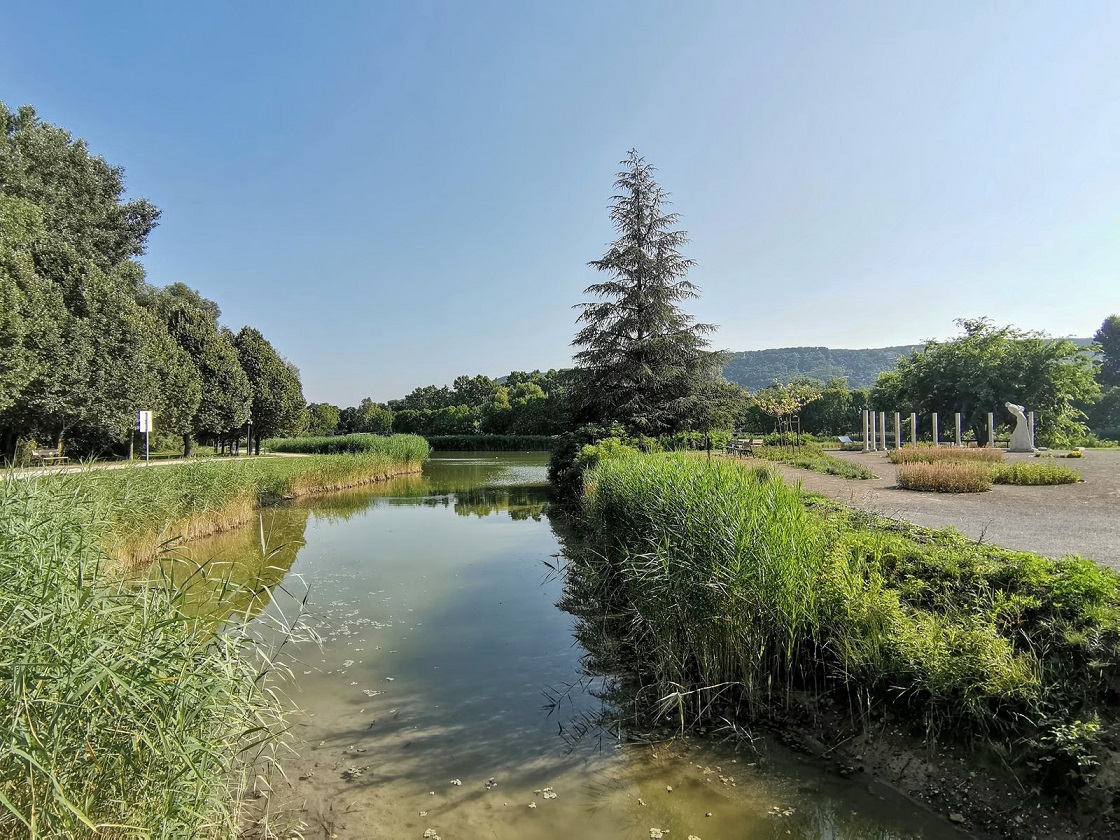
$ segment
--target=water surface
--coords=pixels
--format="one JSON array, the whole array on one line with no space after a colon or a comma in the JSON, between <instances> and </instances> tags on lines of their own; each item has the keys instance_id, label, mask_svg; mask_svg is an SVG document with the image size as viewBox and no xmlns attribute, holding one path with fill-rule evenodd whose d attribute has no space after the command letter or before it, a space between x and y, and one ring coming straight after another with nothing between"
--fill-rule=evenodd
<instances>
[{"instance_id":1,"label":"water surface","mask_svg":"<svg viewBox=\"0 0 1120 840\"><path fill-rule=\"evenodd\" d=\"M818 764L775 747L693 738L655 745L619 741L605 697L616 684L582 669L585 653L572 636L576 619L556 607L563 593L558 528L547 516L546 456L535 453L436 453L419 475L364 490L315 498L266 512L261 525L191 546L195 557L217 558L260 582L257 608L290 614L302 596L323 646L302 646L289 696L304 711L295 725L297 757L287 763L289 785L278 785L272 799L302 806L308 838L420 838L430 828L445 840L456 838L649 838L654 828L669 838L933 838L962 836L951 825L884 788L837 777Z\"/></svg>"}]
</instances>

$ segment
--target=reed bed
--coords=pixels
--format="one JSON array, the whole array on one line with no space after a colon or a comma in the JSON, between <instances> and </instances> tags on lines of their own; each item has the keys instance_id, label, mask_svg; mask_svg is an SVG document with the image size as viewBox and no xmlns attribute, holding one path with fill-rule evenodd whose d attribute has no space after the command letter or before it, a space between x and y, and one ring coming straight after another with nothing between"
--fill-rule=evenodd
<instances>
[{"instance_id":1,"label":"reed bed","mask_svg":"<svg viewBox=\"0 0 1120 840\"><path fill-rule=\"evenodd\" d=\"M169 545L233 528L251 520L260 506L311 493L345 489L379 481L404 473L420 471L419 448L406 448L406 459L393 452L371 452L348 455L321 455L296 458L248 458L151 467L136 466L119 469L86 471L80 486L90 505L111 523L105 537L108 551L120 569L147 565ZM51 476L39 480L46 488L65 481L66 477Z\"/></svg>"},{"instance_id":2,"label":"reed bed","mask_svg":"<svg viewBox=\"0 0 1120 840\"><path fill-rule=\"evenodd\" d=\"M569 606L585 622L611 625L619 660L638 670L640 679L680 716L712 714L713 696L733 694L741 709L780 708L797 691L833 693L864 706L886 700L932 727L961 722L962 730L999 735L1033 761L1066 762L1075 750L1059 755L1060 727L1112 717L1109 685L1120 676L1120 577L1081 559L1053 560L977 544L951 532L933 532L856 513L835 504L804 497L768 473L682 456L647 456L622 452L601 459L585 474L584 507L590 544L569 570Z\"/></svg>"},{"instance_id":3,"label":"reed bed","mask_svg":"<svg viewBox=\"0 0 1120 840\"><path fill-rule=\"evenodd\" d=\"M89 492L88 473L44 481L7 480L0 491L0 836L35 838L89 837L228 838L238 833L238 792L256 767L272 760L260 752L276 742L286 724L274 688L275 653L250 637L243 616L233 615L199 633L199 616L183 610L184 593L166 582L134 587L107 573L104 537L114 526L113 508ZM130 514L118 510L118 523Z\"/></svg>"},{"instance_id":4,"label":"reed bed","mask_svg":"<svg viewBox=\"0 0 1120 840\"><path fill-rule=\"evenodd\" d=\"M550 451L558 441L558 436L538 435L514 435L479 434L475 435L429 435L425 437L433 451Z\"/></svg>"},{"instance_id":5,"label":"reed bed","mask_svg":"<svg viewBox=\"0 0 1120 840\"><path fill-rule=\"evenodd\" d=\"M407 464L419 464L429 455L430 447L423 437L410 434L401 434L388 436L361 433L347 435L294 438L279 438L266 440L264 446L271 452L301 454L379 454Z\"/></svg>"},{"instance_id":6,"label":"reed bed","mask_svg":"<svg viewBox=\"0 0 1120 840\"><path fill-rule=\"evenodd\" d=\"M892 464L963 462L1000 463L1003 459L1003 450L991 448L975 448L948 446L916 446L908 445L890 451L888 457Z\"/></svg>"},{"instance_id":7,"label":"reed bed","mask_svg":"<svg viewBox=\"0 0 1120 840\"><path fill-rule=\"evenodd\" d=\"M897 483L900 488L909 490L954 493L976 493L990 490L993 482L993 470L991 464L980 461L949 461L941 460L932 462L916 461L900 464L897 471Z\"/></svg>"}]
</instances>

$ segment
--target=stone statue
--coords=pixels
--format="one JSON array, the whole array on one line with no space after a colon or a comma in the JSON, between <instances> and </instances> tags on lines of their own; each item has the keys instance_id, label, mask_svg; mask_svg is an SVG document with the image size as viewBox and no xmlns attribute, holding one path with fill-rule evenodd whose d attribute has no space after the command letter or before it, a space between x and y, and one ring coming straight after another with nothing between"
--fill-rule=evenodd
<instances>
[{"instance_id":1,"label":"stone statue","mask_svg":"<svg viewBox=\"0 0 1120 840\"><path fill-rule=\"evenodd\" d=\"M1009 445L1008 452L1034 452L1033 436L1025 412L1024 407L1008 402L1004 405L1010 413L1016 418L1016 424Z\"/></svg>"}]
</instances>

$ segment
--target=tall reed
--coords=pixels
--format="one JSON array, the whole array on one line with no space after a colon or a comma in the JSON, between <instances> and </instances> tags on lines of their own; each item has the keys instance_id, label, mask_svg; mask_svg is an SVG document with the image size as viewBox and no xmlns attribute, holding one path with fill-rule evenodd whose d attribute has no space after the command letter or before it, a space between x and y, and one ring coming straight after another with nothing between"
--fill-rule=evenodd
<instances>
[{"instance_id":1,"label":"tall reed","mask_svg":"<svg viewBox=\"0 0 1120 840\"><path fill-rule=\"evenodd\" d=\"M389 456L395 461L411 464L421 463L428 455L430 447L423 437L410 434L400 434L389 436L361 433L347 435L294 438L278 438L265 441L265 447L272 452L304 454L377 454Z\"/></svg>"},{"instance_id":2,"label":"tall reed","mask_svg":"<svg viewBox=\"0 0 1120 840\"><path fill-rule=\"evenodd\" d=\"M1051 728L1108 714L1111 681L1120 679L1120 577L1083 559L1054 560L978 544L952 532L933 532L859 513L801 494L767 472L682 456L647 456L617 448L586 473L583 499L591 549L578 553L570 571L572 610L585 618L612 616L612 629L644 680L663 697L677 697L715 686L734 686L740 700L754 707L782 702L795 687L821 691L840 687L844 696L896 700L929 722L964 722L975 731L1011 733L1017 744L1045 745Z\"/></svg>"},{"instance_id":3,"label":"tall reed","mask_svg":"<svg viewBox=\"0 0 1120 840\"><path fill-rule=\"evenodd\" d=\"M111 507L96 504L86 485L88 475L75 475L42 482L8 479L0 491L0 836L38 838L87 837L228 838L237 834L237 792L262 748L273 742L286 725L269 676L275 664L268 650L251 639L242 617L234 616L199 633L198 615L183 610L183 592L170 585L133 586L105 573L104 537L112 527Z\"/></svg>"}]
</instances>

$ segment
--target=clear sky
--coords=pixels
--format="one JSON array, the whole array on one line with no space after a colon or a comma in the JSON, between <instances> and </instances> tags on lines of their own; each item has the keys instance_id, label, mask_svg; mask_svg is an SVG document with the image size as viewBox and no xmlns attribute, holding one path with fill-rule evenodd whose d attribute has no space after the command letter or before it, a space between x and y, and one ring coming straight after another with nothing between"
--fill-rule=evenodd
<instances>
[{"instance_id":1,"label":"clear sky","mask_svg":"<svg viewBox=\"0 0 1120 840\"><path fill-rule=\"evenodd\" d=\"M185 282L220 304L226 326L255 325L302 370L307 399L345 405L397 397L419 385L449 383L457 375L567 366L581 290L597 278L585 263L600 256L613 236L606 209L618 163L632 146L654 164L692 240L686 249L703 296L687 308L701 320L718 324L715 346L735 350L805 345L872 347L953 336L955 318L980 316L1057 335L1088 336L1120 305L1120 2L610 2L270 2L114 3L6 3L0 16L0 98L11 107L29 103L126 171L130 194L147 196L164 211L144 260L151 283Z\"/></svg>"}]
</instances>

